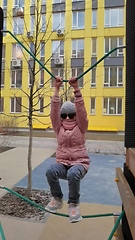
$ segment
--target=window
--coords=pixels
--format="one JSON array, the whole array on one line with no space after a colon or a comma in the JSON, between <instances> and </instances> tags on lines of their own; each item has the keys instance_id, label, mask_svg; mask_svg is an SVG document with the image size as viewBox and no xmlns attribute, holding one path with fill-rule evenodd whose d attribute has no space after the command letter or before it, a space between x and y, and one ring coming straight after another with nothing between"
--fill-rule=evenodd
<instances>
[{"instance_id":1,"label":"window","mask_svg":"<svg viewBox=\"0 0 135 240\"><path fill-rule=\"evenodd\" d=\"M56 40L52 41L52 53L54 57L54 58L63 57L64 55L64 42L62 41L54 41Z\"/></svg>"},{"instance_id":2,"label":"window","mask_svg":"<svg viewBox=\"0 0 135 240\"><path fill-rule=\"evenodd\" d=\"M22 47L18 44L12 44L12 59L17 59L15 58L19 59L22 59Z\"/></svg>"},{"instance_id":3,"label":"window","mask_svg":"<svg viewBox=\"0 0 135 240\"><path fill-rule=\"evenodd\" d=\"M32 15L30 17L30 31L34 32L35 22L35 17L36 16Z\"/></svg>"},{"instance_id":4,"label":"window","mask_svg":"<svg viewBox=\"0 0 135 240\"><path fill-rule=\"evenodd\" d=\"M3 69L1 72L1 88L5 87L4 86L4 82L5 72Z\"/></svg>"},{"instance_id":5,"label":"window","mask_svg":"<svg viewBox=\"0 0 135 240\"><path fill-rule=\"evenodd\" d=\"M14 17L13 20L13 30L14 34L23 34L24 32L24 19L19 17Z\"/></svg>"},{"instance_id":6,"label":"window","mask_svg":"<svg viewBox=\"0 0 135 240\"><path fill-rule=\"evenodd\" d=\"M3 30L7 30L7 18L4 18L3 25ZM6 33L3 33L3 36L6 36Z\"/></svg>"},{"instance_id":7,"label":"window","mask_svg":"<svg viewBox=\"0 0 135 240\"><path fill-rule=\"evenodd\" d=\"M119 87L123 86L123 67L105 67L104 82L104 87Z\"/></svg>"},{"instance_id":8,"label":"window","mask_svg":"<svg viewBox=\"0 0 135 240\"><path fill-rule=\"evenodd\" d=\"M21 107L22 101L21 97L13 97L15 98L10 98L11 113L21 113Z\"/></svg>"},{"instance_id":9,"label":"window","mask_svg":"<svg viewBox=\"0 0 135 240\"><path fill-rule=\"evenodd\" d=\"M105 27L119 27L124 25L124 8L113 8L109 9L105 9Z\"/></svg>"},{"instance_id":10,"label":"window","mask_svg":"<svg viewBox=\"0 0 135 240\"><path fill-rule=\"evenodd\" d=\"M84 29L84 11L77 11L79 12L74 11L72 14L72 29Z\"/></svg>"},{"instance_id":11,"label":"window","mask_svg":"<svg viewBox=\"0 0 135 240\"><path fill-rule=\"evenodd\" d=\"M53 0L53 3L60 3L65 2L65 0Z\"/></svg>"},{"instance_id":12,"label":"window","mask_svg":"<svg viewBox=\"0 0 135 240\"><path fill-rule=\"evenodd\" d=\"M46 4L46 0L42 0L41 6L42 5Z\"/></svg>"},{"instance_id":13,"label":"window","mask_svg":"<svg viewBox=\"0 0 135 240\"><path fill-rule=\"evenodd\" d=\"M97 54L97 38L92 38L92 57L95 57Z\"/></svg>"},{"instance_id":14,"label":"window","mask_svg":"<svg viewBox=\"0 0 135 240\"><path fill-rule=\"evenodd\" d=\"M97 28L97 10L92 10L92 28Z\"/></svg>"},{"instance_id":15,"label":"window","mask_svg":"<svg viewBox=\"0 0 135 240\"><path fill-rule=\"evenodd\" d=\"M24 0L15 0L14 3L14 7L24 7Z\"/></svg>"},{"instance_id":16,"label":"window","mask_svg":"<svg viewBox=\"0 0 135 240\"><path fill-rule=\"evenodd\" d=\"M4 97L0 98L0 113L3 113L4 111L4 98L2 98Z\"/></svg>"},{"instance_id":17,"label":"window","mask_svg":"<svg viewBox=\"0 0 135 240\"><path fill-rule=\"evenodd\" d=\"M47 15L43 14L41 16L41 32L45 32L46 28L46 16Z\"/></svg>"},{"instance_id":18,"label":"window","mask_svg":"<svg viewBox=\"0 0 135 240\"><path fill-rule=\"evenodd\" d=\"M96 87L96 68L92 68L91 73L91 84L90 82L91 87Z\"/></svg>"},{"instance_id":19,"label":"window","mask_svg":"<svg viewBox=\"0 0 135 240\"><path fill-rule=\"evenodd\" d=\"M3 88L4 87L4 83L5 71L5 56L6 46L4 43L2 46L2 65L1 78L1 87Z\"/></svg>"},{"instance_id":20,"label":"window","mask_svg":"<svg viewBox=\"0 0 135 240\"><path fill-rule=\"evenodd\" d=\"M44 84L44 69L41 69L40 72L40 86L42 87Z\"/></svg>"},{"instance_id":21,"label":"window","mask_svg":"<svg viewBox=\"0 0 135 240\"><path fill-rule=\"evenodd\" d=\"M53 13L53 31L57 31L57 29L64 29L65 27L65 13L61 12L62 13Z\"/></svg>"},{"instance_id":22,"label":"window","mask_svg":"<svg viewBox=\"0 0 135 240\"><path fill-rule=\"evenodd\" d=\"M3 7L4 9L7 8L7 0L3 0Z\"/></svg>"},{"instance_id":23,"label":"window","mask_svg":"<svg viewBox=\"0 0 135 240\"><path fill-rule=\"evenodd\" d=\"M63 78L64 74L64 69L62 68L52 68L52 72L54 76L58 76ZM54 87L54 79L51 79L51 87ZM61 88L63 85L62 83Z\"/></svg>"},{"instance_id":24,"label":"window","mask_svg":"<svg viewBox=\"0 0 135 240\"><path fill-rule=\"evenodd\" d=\"M95 97L91 97L90 100L90 114L93 114L94 116L95 112Z\"/></svg>"},{"instance_id":25,"label":"window","mask_svg":"<svg viewBox=\"0 0 135 240\"><path fill-rule=\"evenodd\" d=\"M39 99L39 113L43 113L44 111L44 99L45 98L41 97Z\"/></svg>"},{"instance_id":26,"label":"window","mask_svg":"<svg viewBox=\"0 0 135 240\"><path fill-rule=\"evenodd\" d=\"M5 56L6 46L4 43L2 46L2 61L6 60L5 59Z\"/></svg>"},{"instance_id":27,"label":"window","mask_svg":"<svg viewBox=\"0 0 135 240\"><path fill-rule=\"evenodd\" d=\"M11 85L12 88L18 88L22 87L22 70L12 70Z\"/></svg>"},{"instance_id":28,"label":"window","mask_svg":"<svg viewBox=\"0 0 135 240\"><path fill-rule=\"evenodd\" d=\"M30 88L33 82L33 76L34 78L33 73L33 69L29 69L28 78L28 85Z\"/></svg>"},{"instance_id":29,"label":"window","mask_svg":"<svg viewBox=\"0 0 135 240\"><path fill-rule=\"evenodd\" d=\"M123 45L123 37L113 37L109 38L105 38L105 54L109 52L110 51L115 48ZM111 55L108 55L112 57L123 56L123 49L121 48L119 49L118 49L110 54Z\"/></svg>"},{"instance_id":30,"label":"window","mask_svg":"<svg viewBox=\"0 0 135 240\"><path fill-rule=\"evenodd\" d=\"M71 75L72 73L72 77L76 77L82 74L83 72L83 68L72 68ZM82 76L79 80L78 78L78 83L79 87L81 87L82 89L83 85L83 78Z\"/></svg>"},{"instance_id":31,"label":"window","mask_svg":"<svg viewBox=\"0 0 135 240\"><path fill-rule=\"evenodd\" d=\"M40 45L40 56L41 58L45 56L45 42L41 42Z\"/></svg>"},{"instance_id":32,"label":"window","mask_svg":"<svg viewBox=\"0 0 135 240\"><path fill-rule=\"evenodd\" d=\"M35 46L33 42L30 42L30 51L34 56L35 52ZM32 58L33 60L33 58L30 54L30 60Z\"/></svg>"},{"instance_id":33,"label":"window","mask_svg":"<svg viewBox=\"0 0 135 240\"><path fill-rule=\"evenodd\" d=\"M103 114L106 115L121 115L122 113L122 98L104 98L103 101Z\"/></svg>"},{"instance_id":34,"label":"window","mask_svg":"<svg viewBox=\"0 0 135 240\"><path fill-rule=\"evenodd\" d=\"M84 56L84 40L82 39L75 39L77 40L72 40L72 58L83 58Z\"/></svg>"},{"instance_id":35,"label":"window","mask_svg":"<svg viewBox=\"0 0 135 240\"><path fill-rule=\"evenodd\" d=\"M35 5L35 0L31 0L31 6Z\"/></svg>"}]
</instances>

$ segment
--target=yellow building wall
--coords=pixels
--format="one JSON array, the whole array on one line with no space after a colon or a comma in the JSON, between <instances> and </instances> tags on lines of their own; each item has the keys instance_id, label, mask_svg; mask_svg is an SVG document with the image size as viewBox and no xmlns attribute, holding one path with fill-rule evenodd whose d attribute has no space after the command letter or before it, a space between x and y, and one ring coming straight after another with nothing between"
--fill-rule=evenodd
<instances>
[{"instance_id":1,"label":"yellow building wall","mask_svg":"<svg viewBox=\"0 0 135 240\"><path fill-rule=\"evenodd\" d=\"M125 107L125 76L124 79L124 87L118 88L103 88L104 72L104 60L97 66L96 77L96 88L91 88L90 86L91 72L88 72L84 77L84 85L83 89L81 89L84 99L88 115L89 123L88 130L115 131L124 131ZM125 27L117 28L104 28L104 1L98 1L98 24L97 22L98 28L96 29L92 29L92 1L86 0L85 7L86 5L85 14L85 29L81 30L72 30L72 1L68 0L68 3L66 4L65 19L65 29L64 46L64 50L67 61L67 65L66 67L68 71L67 76L69 79L71 75L70 71L71 69L70 63L72 43L72 39L84 38L84 72L91 66L91 38L96 36L97 40L97 60L104 56L104 37L120 36L124 36L125 40ZM4 109L5 113L11 116L15 115L10 113L10 97L13 97L14 93L17 96L22 97L22 103L24 106L28 106L28 98L22 91L18 89L14 89L10 87L11 78L10 73L10 64L12 56L12 43L16 42L8 33L3 41L6 46L6 60L5 81L5 85L3 90L2 88L2 97L4 97ZM123 99L122 111L122 115L118 116L114 115L103 115L103 97L122 97ZM49 37L50 32L52 31L52 17L50 18L50 14L52 14L52 5L50 0L46 1L47 9L47 14L46 12L47 19L50 19L46 34L45 39L49 39L47 42L45 48L45 60L50 58L50 56L52 53L52 40L59 40L63 38L58 38L56 33L53 33L50 38ZM45 117L50 113L50 107L48 107L44 110L44 114L38 114L43 117L37 117L37 120L33 120L33 124L35 127L46 128L51 125L49 117ZM23 91L29 94L28 79L28 74L27 63L23 56L23 68L22 83ZM13 2L8 0L7 19L7 29L12 32L12 15ZM27 28L30 29L30 1L25 1L25 21L27 24ZM90 115L90 97L96 97L96 111L95 115ZM28 128L28 120L24 121L27 117L21 117L18 121L18 127L23 128ZM17 35L17 37L26 47L29 42L26 36L26 28L23 36L24 37ZM47 93L45 97L45 104L48 104L53 93L54 88L50 88ZM45 70L45 74L44 78L48 80L50 78L49 74ZM49 71L51 71L50 61L46 65ZM40 65L36 64L37 71ZM25 108L23 108L22 115L24 114ZM124 73L125 71L125 59L124 61ZM25 55L28 56L28 53L25 52ZM42 37L42 33L40 33L40 37ZM0 1L0 2L2 6L2 1ZM20 116L17 113L16 116ZM43 125L40 123L43 122Z\"/></svg>"}]
</instances>

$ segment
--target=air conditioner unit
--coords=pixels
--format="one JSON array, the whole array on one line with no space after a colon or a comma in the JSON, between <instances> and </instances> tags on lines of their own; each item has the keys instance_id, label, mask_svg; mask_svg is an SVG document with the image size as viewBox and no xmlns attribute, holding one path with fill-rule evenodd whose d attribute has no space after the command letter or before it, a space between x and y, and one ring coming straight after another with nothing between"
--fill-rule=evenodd
<instances>
[{"instance_id":1,"label":"air conditioner unit","mask_svg":"<svg viewBox=\"0 0 135 240\"><path fill-rule=\"evenodd\" d=\"M23 7L16 7L16 15L19 16L24 16L24 12Z\"/></svg>"},{"instance_id":2,"label":"air conditioner unit","mask_svg":"<svg viewBox=\"0 0 135 240\"><path fill-rule=\"evenodd\" d=\"M58 29L57 32L58 37L59 36L63 36L64 34L64 30L62 29Z\"/></svg>"},{"instance_id":3,"label":"air conditioner unit","mask_svg":"<svg viewBox=\"0 0 135 240\"><path fill-rule=\"evenodd\" d=\"M21 67L21 60L19 59L16 59L12 60L12 67Z\"/></svg>"},{"instance_id":4,"label":"air conditioner unit","mask_svg":"<svg viewBox=\"0 0 135 240\"><path fill-rule=\"evenodd\" d=\"M33 33L34 32L30 31L28 32L27 33L27 37L29 38L33 38Z\"/></svg>"},{"instance_id":5,"label":"air conditioner unit","mask_svg":"<svg viewBox=\"0 0 135 240\"><path fill-rule=\"evenodd\" d=\"M58 65L62 65L64 62L63 58L57 58L55 59L54 60L54 64Z\"/></svg>"}]
</instances>

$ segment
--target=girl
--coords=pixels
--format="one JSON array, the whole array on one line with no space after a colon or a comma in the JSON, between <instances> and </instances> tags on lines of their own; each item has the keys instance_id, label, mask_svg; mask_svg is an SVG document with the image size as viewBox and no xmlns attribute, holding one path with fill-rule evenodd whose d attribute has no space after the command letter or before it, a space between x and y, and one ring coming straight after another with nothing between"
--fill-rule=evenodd
<instances>
[{"instance_id":1,"label":"girl","mask_svg":"<svg viewBox=\"0 0 135 240\"><path fill-rule=\"evenodd\" d=\"M61 77L56 77L54 85L55 86L54 95L51 101L51 115L50 113L53 128L56 134L58 145L56 153L56 163L50 166L46 173L47 178L52 196L51 200L48 204L45 209L50 212L54 213L63 206L63 195L59 181L59 179L68 179L69 193L68 199L69 209L69 218L70 222L79 222L82 218L79 209L80 185L80 180L84 177L88 170L90 162L87 152L85 148L85 133L87 130L88 124L87 115L83 100L82 95L78 86L78 82L76 78L72 78L67 82L73 87L75 100L74 103L69 101L65 102L60 109L61 101L59 94L59 90L62 83L63 83Z\"/></svg>"}]
</instances>

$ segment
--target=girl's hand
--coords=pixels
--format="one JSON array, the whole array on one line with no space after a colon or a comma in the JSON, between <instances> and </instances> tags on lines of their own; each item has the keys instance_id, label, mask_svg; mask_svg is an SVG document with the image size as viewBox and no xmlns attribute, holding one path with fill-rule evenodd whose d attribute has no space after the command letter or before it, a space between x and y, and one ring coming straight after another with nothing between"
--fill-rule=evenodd
<instances>
[{"instance_id":1,"label":"girl's hand","mask_svg":"<svg viewBox=\"0 0 135 240\"><path fill-rule=\"evenodd\" d=\"M54 80L54 85L56 89L57 87L58 91L63 82L61 77L56 76Z\"/></svg>"},{"instance_id":2,"label":"girl's hand","mask_svg":"<svg viewBox=\"0 0 135 240\"><path fill-rule=\"evenodd\" d=\"M70 81L68 81L70 85L75 89L73 90L78 90L79 89L78 82L76 78L77 77L72 77L72 78L68 80Z\"/></svg>"}]
</instances>

